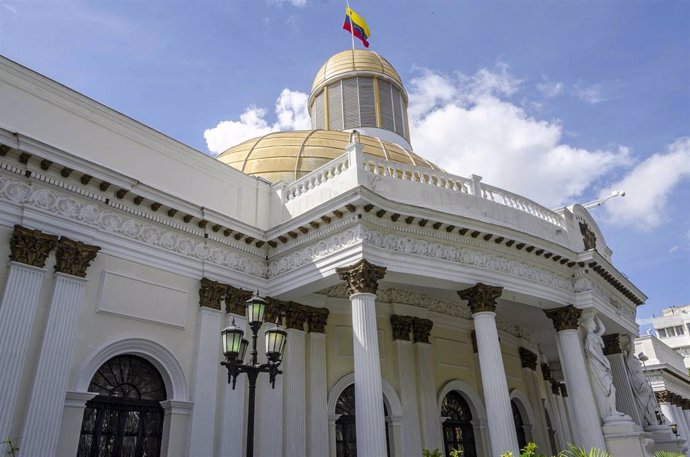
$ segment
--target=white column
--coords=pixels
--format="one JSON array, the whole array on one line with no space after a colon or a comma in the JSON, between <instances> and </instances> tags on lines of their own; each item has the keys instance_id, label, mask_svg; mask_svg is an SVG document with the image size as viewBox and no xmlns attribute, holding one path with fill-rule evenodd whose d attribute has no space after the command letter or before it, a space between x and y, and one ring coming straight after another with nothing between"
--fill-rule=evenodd
<instances>
[{"instance_id":1,"label":"white column","mask_svg":"<svg viewBox=\"0 0 690 457\"><path fill-rule=\"evenodd\" d=\"M216 383L221 369L225 370L220 364L222 353L220 331L221 333L222 312L218 309L202 306L198 309L197 338L194 371L193 407L191 417L191 430L188 445L188 455L214 455L217 396L218 392Z\"/></svg>"},{"instance_id":2,"label":"white column","mask_svg":"<svg viewBox=\"0 0 690 457\"><path fill-rule=\"evenodd\" d=\"M354 360L356 414L357 454L364 456L385 456L387 451L385 432L385 419L383 407L383 398L375 303L376 296L372 293L354 293L350 298L352 309Z\"/></svg>"},{"instance_id":3,"label":"white column","mask_svg":"<svg viewBox=\"0 0 690 457\"><path fill-rule=\"evenodd\" d=\"M676 420L677 426L678 426L678 430L682 438L686 440L686 443L690 443L690 434L683 410L678 406L674 404L672 406Z\"/></svg>"},{"instance_id":4,"label":"white column","mask_svg":"<svg viewBox=\"0 0 690 457\"><path fill-rule=\"evenodd\" d=\"M472 314L476 334L479 360L484 395L487 411L487 417L493 454L501 454L511 450L514 455L519 455L519 448L516 435L505 372L495 319L495 313L491 311L483 311Z\"/></svg>"},{"instance_id":5,"label":"white column","mask_svg":"<svg viewBox=\"0 0 690 457\"><path fill-rule=\"evenodd\" d=\"M9 439L17 442L17 437L11 436L17 397L27 353L33 320L36 313L41 287L45 274L44 269L10 261L4 293L0 305L0 368L0 438L0 442ZM6 455L6 444L0 444L0 455Z\"/></svg>"},{"instance_id":6,"label":"white column","mask_svg":"<svg viewBox=\"0 0 690 457\"><path fill-rule=\"evenodd\" d=\"M548 439L545 434L546 428L546 422L544 416L544 409L539 392L536 369L537 361L537 355L525 348L520 348L519 352L521 360L523 379L525 384L527 396L534 412L533 436L533 440L540 446L542 451L547 451Z\"/></svg>"},{"instance_id":7,"label":"white column","mask_svg":"<svg viewBox=\"0 0 690 457\"><path fill-rule=\"evenodd\" d=\"M573 428L577 430L576 445L589 449L594 447L606 451L606 447L601 428L601 422L589 378L582 345L577 328L581 310L571 306L565 307L547 311L547 315L553 320L557 330L557 339L562 368L573 407L571 412L574 421Z\"/></svg>"},{"instance_id":8,"label":"white column","mask_svg":"<svg viewBox=\"0 0 690 457\"><path fill-rule=\"evenodd\" d=\"M307 453L306 448L306 397L305 388L306 384L305 375L306 371L305 350L305 332L299 328L287 328L287 340L283 366L284 375L284 413L287 420L284 423L284 448L286 457L305 457ZM300 320L300 327L304 324Z\"/></svg>"},{"instance_id":9,"label":"white column","mask_svg":"<svg viewBox=\"0 0 690 457\"><path fill-rule=\"evenodd\" d=\"M245 456L246 422L246 375L242 374L237 377L234 391L231 385L227 383L227 371L224 367L221 376L222 407L220 425L216 432L219 438L219 457L241 457ZM246 317L228 313L225 318L225 327L229 326L234 318L235 325L245 331L245 336L251 337L247 333Z\"/></svg>"},{"instance_id":10,"label":"white column","mask_svg":"<svg viewBox=\"0 0 690 457\"><path fill-rule=\"evenodd\" d=\"M78 277L56 272L56 280L47 323L42 343L21 443L22 453L27 456L46 456L55 454L57 447L67 385L76 337L80 310L82 305L86 280Z\"/></svg>"},{"instance_id":11,"label":"white column","mask_svg":"<svg viewBox=\"0 0 690 457\"><path fill-rule=\"evenodd\" d=\"M164 412L163 428L160 455L167 457L187 457L186 446L188 434L188 420L192 406L192 402L170 400L166 400L161 402Z\"/></svg>"},{"instance_id":12,"label":"white column","mask_svg":"<svg viewBox=\"0 0 690 457\"><path fill-rule=\"evenodd\" d=\"M331 457L336 457L337 450L336 449L336 421L340 418L341 414L334 414L328 416L328 427L329 447L329 451L328 455Z\"/></svg>"},{"instance_id":13,"label":"white column","mask_svg":"<svg viewBox=\"0 0 690 457\"><path fill-rule=\"evenodd\" d=\"M277 376L274 389L269 382L269 375L265 373L259 373L256 385L256 398L254 441L254 456L282 457L284 453L283 444L283 417L287 420L293 419L284 416L283 399L283 383L285 378L282 374ZM266 362L265 348L265 330L273 326L264 325L258 335L257 345L260 364Z\"/></svg>"},{"instance_id":14,"label":"white column","mask_svg":"<svg viewBox=\"0 0 690 457\"><path fill-rule=\"evenodd\" d=\"M59 443L56 454L57 457L73 457L77 454L84 411L87 402L98 394L91 392L80 392L68 391L65 399Z\"/></svg>"},{"instance_id":15,"label":"white column","mask_svg":"<svg viewBox=\"0 0 690 457\"><path fill-rule=\"evenodd\" d=\"M404 457L417 457L421 455L422 450L418 412L417 391L415 376L415 369L413 357L412 344L409 340L397 339L395 342L397 357L397 364L401 399L402 403L402 448Z\"/></svg>"},{"instance_id":16,"label":"white column","mask_svg":"<svg viewBox=\"0 0 690 457\"><path fill-rule=\"evenodd\" d=\"M327 388L326 341L326 334L313 332L310 325L310 332L307 336L307 341L309 360L307 398L308 412L307 416L308 422L307 434L308 440L307 457L324 457L329 455L329 428Z\"/></svg>"},{"instance_id":17,"label":"white column","mask_svg":"<svg viewBox=\"0 0 690 457\"><path fill-rule=\"evenodd\" d=\"M573 442L575 439L571 430L569 418L565 400L561 395L555 395L555 400L558 404L558 408L561 415L561 421L563 425L564 429L564 437L567 442Z\"/></svg>"},{"instance_id":18,"label":"white column","mask_svg":"<svg viewBox=\"0 0 690 457\"><path fill-rule=\"evenodd\" d=\"M688 434L690 438L690 411L690 410L685 409L681 408L685 421L686 427L688 427L689 428L689 432Z\"/></svg>"},{"instance_id":19,"label":"white column","mask_svg":"<svg viewBox=\"0 0 690 457\"><path fill-rule=\"evenodd\" d=\"M437 449L443 449L443 442L441 430L441 417L438 404L433 356L433 349L428 336L431 329L431 321L428 321L428 329L424 332L426 336L420 333L419 324L413 331L415 340L414 347L416 362L417 385L419 402L419 417L421 424L421 448L432 450Z\"/></svg>"}]
</instances>

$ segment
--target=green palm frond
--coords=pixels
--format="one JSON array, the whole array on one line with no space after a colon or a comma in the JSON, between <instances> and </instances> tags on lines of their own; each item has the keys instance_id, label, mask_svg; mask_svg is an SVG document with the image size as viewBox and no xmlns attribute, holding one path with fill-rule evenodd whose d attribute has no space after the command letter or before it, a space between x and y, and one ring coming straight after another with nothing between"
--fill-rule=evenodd
<instances>
[{"instance_id":1,"label":"green palm frond","mask_svg":"<svg viewBox=\"0 0 690 457\"><path fill-rule=\"evenodd\" d=\"M680 453L671 451L666 451L662 450L654 453L654 457L683 457L684 455Z\"/></svg>"},{"instance_id":2,"label":"green palm frond","mask_svg":"<svg viewBox=\"0 0 690 457\"><path fill-rule=\"evenodd\" d=\"M562 451L559 455L559 457L613 457L609 453L600 449L593 448L588 451L584 449L575 446L571 444L567 450Z\"/></svg>"}]
</instances>

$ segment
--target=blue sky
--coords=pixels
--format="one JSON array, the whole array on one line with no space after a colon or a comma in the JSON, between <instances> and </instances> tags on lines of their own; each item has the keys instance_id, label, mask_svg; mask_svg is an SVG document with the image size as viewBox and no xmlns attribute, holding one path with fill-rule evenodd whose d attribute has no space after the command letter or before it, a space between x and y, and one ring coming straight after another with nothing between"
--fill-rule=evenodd
<instances>
[{"instance_id":1,"label":"blue sky","mask_svg":"<svg viewBox=\"0 0 690 457\"><path fill-rule=\"evenodd\" d=\"M417 153L460 175L480 174L490 183L526 195L548 206L587 202L622 186L628 194L592 211L614 252L614 263L650 297L638 314L644 320L665 306L690 303L690 36L687 32L690 1L491 1L352 1L351 6L366 19L372 32L370 46L394 64L410 92L412 143ZM204 152L212 153L252 135L276 129L305 127L304 103L315 72L331 54L350 47L350 38L342 29L345 2L321 0L202 0L34 1L0 0L0 53Z\"/></svg>"}]
</instances>

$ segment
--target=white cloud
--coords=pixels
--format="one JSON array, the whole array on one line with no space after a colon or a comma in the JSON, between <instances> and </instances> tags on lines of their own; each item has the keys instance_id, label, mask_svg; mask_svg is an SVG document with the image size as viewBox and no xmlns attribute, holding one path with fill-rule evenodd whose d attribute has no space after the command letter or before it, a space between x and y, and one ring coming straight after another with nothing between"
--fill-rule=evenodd
<instances>
[{"instance_id":1,"label":"white cloud","mask_svg":"<svg viewBox=\"0 0 690 457\"><path fill-rule=\"evenodd\" d=\"M296 7L302 7L306 6L307 2L307 0L269 0L269 3L281 5L285 3L289 4Z\"/></svg>"},{"instance_id":2,"label":"white cloud","mask_svg":"<svg viewBox=\"0 0 690 457\"><path fill-rule=\"evenodd\" d=\"M636 319L636 323L640 326L645 326L652 325L653 323L653 317L648 317L650 318L638 318Z\"/></svg>"},{"instance_id":3,"label":"white cloud","mask_svg":"<svg viewBox=\"0 0 690 457\"><path fill-rule=\"evenodd\" d=\"M556 82L545 79L536 85L537 90L546 98L552 98L556 97L562 93L565 85L561 82Z\"/></svg>"},{"instance_id":4,"label":"white cloud","mask_svg":"<svg viewBox=\"0 0 690 457\"><path fill-rule=\"evenodd\" d=\"M3 3L3 6L5 10L12 14L17 15L18 13L18 11L16 7L12 5L7 3Z\"/></svg>"},{"instance_id":5,"label":"white cloud","mask_svg":"<svg viewBox=\"0 0 690 457\"><path fill-rule=\"evenodd\" d=\"M629 225L645 229L651 229L660 225L664 221L667 202L674 188L682 181L690 178L690 137L677 139L664 153L653 154L630 170L622 179L603 190L600 195L608 195L614 189L622 189L626 191L626 196L608 202L605 207L607 216L612 224L623 225Z\"/></svg>"},{"instance_id":6,"label":"white cloud","mask_svg":"<svg viewBox=\"0 0 690 457\"><path fill-rule=\"evenodd\" d=\"M608 99L603 94L604 92L602 83L597 83L591 85L582 87L578 85L575 89L575 95L582 100L588 103L593 104L597 104Z\"/></svg>"},{"instance_id":7,"label":"white cloud","mask_svg":"<svg viewBox=\"0 0 690 457\"><path fill-rule=\"evenodd\" d=\"M219 123L216 127L205 130L204 135L208 149L214 154L218 154L243 141L275 131L288 130L301 130L310 128L310 121L307 110L308 97L305 93L283 89L275 104L276 123L270 124L266 119L267 110L255 106L251 106L245 110L238 121L226 120Z\"/></svg>"},{"instance_id":8,"label":"white cloud","mask_svg":"<svg viewBox=\"0 0 690 457\"><path fill-rule=\"evenodd\" d=\"M446 75L428 70L422 71L420 76L410 82L410 105L411 135L416 152L450 172L466 176L477 174L483 176L485 182L529 197L549 207L572 202L594 183L612 170L629 162L627 148L617 147L607 150L588 150L563 143L563 127L559 122L542 120L529 116L524 109L505 98L519 91L521 81L511 75L507 66L499 65L495 70L483 69L473 75Z\"/></svg>"}]
</instances>

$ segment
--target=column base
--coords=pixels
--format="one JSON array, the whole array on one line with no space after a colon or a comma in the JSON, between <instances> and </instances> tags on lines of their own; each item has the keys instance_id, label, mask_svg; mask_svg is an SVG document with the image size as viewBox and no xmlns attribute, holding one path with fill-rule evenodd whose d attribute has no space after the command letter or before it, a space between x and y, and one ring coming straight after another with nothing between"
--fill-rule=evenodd
<instances>
[{"instance_id":1,"label":"column base","mask_svg":"<svg viewBox=\"0 0 690 457\"><path fill-rule=\"evenodd\" d=\"M665 451L678 452L686 454L688 447L684 441L673 433L668 425L657 425L645 427L645 430L652 435L651 436L654 441L653 450L654 452L661 451Z\"/></svg>"},{"instance_id":2,"label":"column base","mask_svg":"<svg viewBox=\"0 0 690 457\"><path fill-rule=\"evenodd\" d=\"M643 431L629 416L614 416L605 418L605 422L602 428L608 452L614 456L639 457L651 457L654 443L651 433Z\"/></svg>"}]
</instances>

